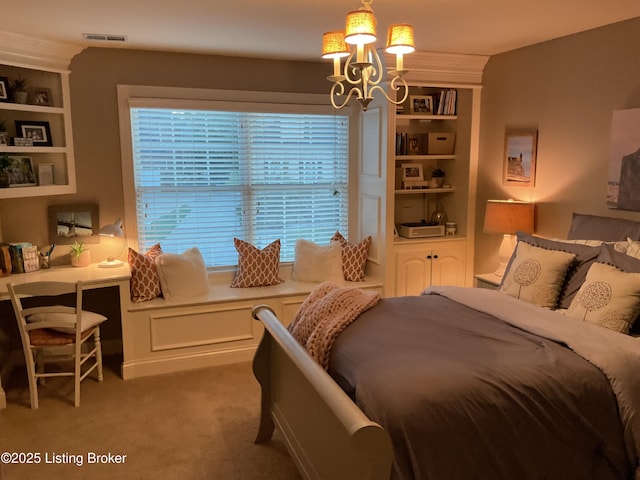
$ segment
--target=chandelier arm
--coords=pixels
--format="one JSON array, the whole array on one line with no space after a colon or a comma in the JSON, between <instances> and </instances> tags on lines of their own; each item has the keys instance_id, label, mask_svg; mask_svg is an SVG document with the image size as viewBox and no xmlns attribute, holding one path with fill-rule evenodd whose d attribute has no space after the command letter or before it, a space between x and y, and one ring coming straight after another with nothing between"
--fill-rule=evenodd
<instances>
[{"instance_id":1,"label":"chandelier arm","mask_svg":"<svg viewBox=\"0 0 640 480\"><path fill-rule=\"evenodd\" d=\"M405 93L401 99L397 100L393 100L387 93L384 89L384 88L379 85L375 85L369 90L369 94L371 97L373 93L377 90L381 92L388 102L397 105L403 103L406 99L408 94L408 90L405 90ZM398 88L394 88L393 90L399 90L399 86Z\"/></svg>"},{"instance_id":2,"label":"chandelier arm","mask_svg":"<svg viewBox=\"0 0 640 480\"><path fill-rule=\"evenodd\" d=\"M351 97L357 94L356 98L358 99L362 98L362 93L360 89L356 87L351 88L345 98L342 104L338 105L333 98L343 96L345 88L342 82L335 82L331 89L330 99L332 104L335 109L340 109L346 106Z\"/></svg>"}]
</instances>

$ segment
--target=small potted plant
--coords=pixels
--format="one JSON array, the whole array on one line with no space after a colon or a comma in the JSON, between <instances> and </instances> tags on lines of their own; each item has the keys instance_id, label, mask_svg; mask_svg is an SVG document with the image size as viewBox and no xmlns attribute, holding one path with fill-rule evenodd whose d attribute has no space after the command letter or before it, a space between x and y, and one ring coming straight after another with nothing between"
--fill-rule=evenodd
<instances>
[{"instance_id":1,"label":"small potted plant","mask_svg":"<svg viewBox=\"0 0 640 480\"><path fill-rule=\"evenodd\" d=\"M14 79L11 83L11 88L13 95L13 99L15 103L23 104L27 104L28 93L27 88L28 84L28 80L22 77Z\"/></svg>"},{"instance_id":2,"label":"small potted plant","mask_svg":"<svg viewBox=\"0 0 640 480\"><path fill-rule=\"evenodd\" d=\"M84 267L89 265L90 261L90 252L83 242L79 242L75 241L70 247L69 254L70 252L71 262L72 266L77 267Z\"/></svg>"},{"instance_id":3,"label":"small potted plant","mask_svg":"<svg viewBox=\"0 0 640 480\"><path fill-rule=\"evenodd\" d=\"M441 188L444 182L445 174L444 170L443 170L439 168L436 168L432 170L430 183L430 188Z\"/></svg>"}]
</instances>

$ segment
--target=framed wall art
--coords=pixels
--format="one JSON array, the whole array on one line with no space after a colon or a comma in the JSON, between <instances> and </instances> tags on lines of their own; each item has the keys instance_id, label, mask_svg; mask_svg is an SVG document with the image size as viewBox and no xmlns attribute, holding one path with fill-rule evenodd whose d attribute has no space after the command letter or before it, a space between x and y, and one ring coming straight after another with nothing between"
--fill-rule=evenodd
<instances>
[{"instance_id":1,"label":"framed wall art","mask_svg":"<svg viewBox=\"0 0 640 480\"><path fill-rule=\"evenodd\" d=\"M535 184L535 179L537 148L537 129L507 129L505 133L504 161L503 168L503 185L512 186L533 187Z\"/></svg>"},{"instance_id":2,"label":"framed wall art","mask_svg":"<svg viewBox=\"0 0 640 480\"><path fill-rule=\"evenodd\" d=\"M17 136L30 139L32 140L34 146L52 146L52 142L49 124L49 122L43 121L26 121L16 120L15 123Z\"/></svg>"},{"instance_id":3,"label":"framed wall art","mask_svg":"<svg viewBox=\"0 0 640 480\"><path fill-rule=\"evenodd\" d=\"M77 241L87 243L99 243L99 210L98 205L90 204L88 205L53 205L48 207L49 231L49 239L50 243L61 244L71 244Z\"/></svg>"}]
</instances>

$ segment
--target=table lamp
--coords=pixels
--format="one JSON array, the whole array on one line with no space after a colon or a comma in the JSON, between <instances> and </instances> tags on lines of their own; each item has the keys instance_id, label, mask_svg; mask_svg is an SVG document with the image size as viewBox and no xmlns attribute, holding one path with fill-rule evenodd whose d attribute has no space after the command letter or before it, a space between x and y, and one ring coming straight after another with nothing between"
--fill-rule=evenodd
<instances>
[{"instance_id":1,"label":"table lamp","mask_svg":"<svg viewBox=\"0 0 640 480\"><path fill-rule=\"evenodd\" d=\"M506 267L515 247L514 234L518 231L522 231L529 234L533 233L534 221L534 204L528 202L509 200L487 200L484 228L484 233L492 233L503 234L503 239L499 251L499 257L500 263L497 269L494 273L498 276L503 277Z\"/></svg>"},{"instance_id":2,"label":"table lamp","mask_svg":"<svg viewBox=\"0 0 640 480\"><path fill-rule=\"evenodd\" d=\"M98 235L109 237L121 237L123 240L123 245L117 255L110 257L98 264L99 267L117 267L121 266L125 263L117 258L122 254L126 246L126 239L124 230L121 219L117 219L113 224L106 225L101 228Z\"/></svg>"}]
</instances>

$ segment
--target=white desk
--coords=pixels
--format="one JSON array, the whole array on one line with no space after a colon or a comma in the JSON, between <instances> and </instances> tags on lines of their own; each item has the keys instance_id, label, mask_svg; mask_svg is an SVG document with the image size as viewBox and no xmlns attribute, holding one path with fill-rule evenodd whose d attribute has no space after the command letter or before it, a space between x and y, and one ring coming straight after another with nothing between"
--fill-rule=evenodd
<instances>
[{"instance_id":1,"label":"white desk","mask_svg":"<svg viewBox=\"0 0 640 480\"><path fill-rule=\"evenodd\" d=\"M84 289L90 289L117 286L119 290L120 310L123 338L127 338L125 334L127 327L127 323L123 321L126 317L127 305L127 300L130 294L129 290L130 270L126 264L120 267L104 268L98 267L98 264L92 264L86 267L59 266L22 274L14 274L4 277L0 277L0 299L8 299L8 283L19 284L38 281L84 281ZM0 408L6 408L6 398L0 376ZM128 358L128 347L123 341L123 361ZM10 371L10 365L8 371L3 370L2 374L7 375Z\"/></svg>"}]
</instances>

